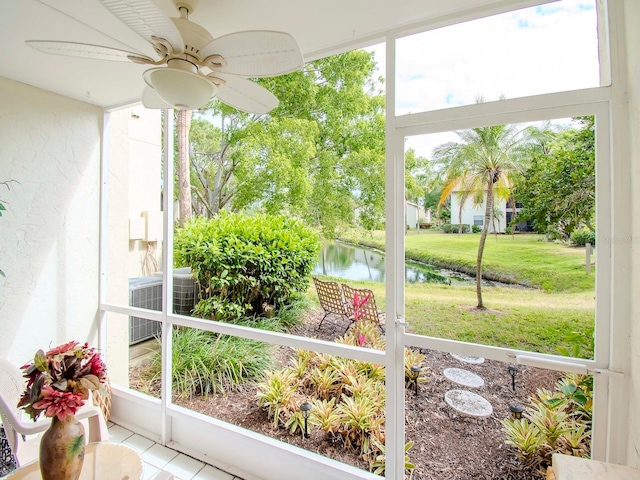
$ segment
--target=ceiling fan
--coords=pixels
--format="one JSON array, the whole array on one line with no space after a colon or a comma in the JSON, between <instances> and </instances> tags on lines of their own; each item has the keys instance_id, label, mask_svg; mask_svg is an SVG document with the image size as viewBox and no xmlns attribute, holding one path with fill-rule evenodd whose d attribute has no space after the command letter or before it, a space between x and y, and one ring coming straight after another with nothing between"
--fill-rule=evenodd
<instances>
[{"instance_id":1,"label":"ceiling fan","mask_svg":"<svg viewBox=\"0 0 640 480\"><path fill-rule=\"evenodd\" d=\"M142 54L101 46L61 41L29 40L26 44L45 53L102 60L129 62L155 66L144 72L143 78L147 85L142 94L142 103L147 108L197 109L213 97L241 111L260 114L265 113L278 106L279 101L273 94L247 77L267 77L287 74L303 67L303 58L299 48L292 36L284 32L254 30L228 34L215 39L206 29L188 19L188 15L193 11L192 4L174 0L174 4L180 14L180 18L167 18L153 0L99 0L103 5L125 24L148 41L160 58L156 60Z\"/></svg>"}]
</instances>

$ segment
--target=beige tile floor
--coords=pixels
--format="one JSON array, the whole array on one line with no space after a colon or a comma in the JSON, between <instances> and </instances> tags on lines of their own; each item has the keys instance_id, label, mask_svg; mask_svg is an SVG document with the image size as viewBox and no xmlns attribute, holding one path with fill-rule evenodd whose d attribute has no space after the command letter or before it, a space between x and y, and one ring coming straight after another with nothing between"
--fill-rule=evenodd
<instances>
[{"instance_id":1,"label":"beige tile floor","mask_svg":"<svg viewBox=\"0 0 640 480\"><path fill-rule=\"evenodd\" d=\"M163 471L173 475L175 480L243 480L228 473L176 451L156 443L151 440L113 423L109 422L109 441L115 443L122 443L138 451L141 455L144 462L144 473L143 480L154 480ZM38 438L34 437L20 447L20 460L23 465L37 459Z\"/></svg>"},{"instance_id":2,"label":"beige tile floor","mask_svg":"<svg viewBox=\"0 0 640 480\"><path fill-rule=\"evenodd\" d=\"M137 450L142 456L144 463L144 480L154 480L159 472L163 470L173 475L176 480L243 480L207 464L154 442L138 434L132 432L118 425L109 423L109 442L122 443Z\"/></svg>"}]
</instances>

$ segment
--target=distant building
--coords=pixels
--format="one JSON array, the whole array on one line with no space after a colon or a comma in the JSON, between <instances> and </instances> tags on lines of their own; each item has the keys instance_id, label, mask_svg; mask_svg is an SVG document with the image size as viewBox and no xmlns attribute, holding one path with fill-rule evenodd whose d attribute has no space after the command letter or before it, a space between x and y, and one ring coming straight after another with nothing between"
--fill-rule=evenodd
<instances>
[{"instance_id":1,"label":"distant building","mask_svg":"<svg viewBox=\"0 0 640 480\"><path fill-rule=\"evenodd\" d=\"M461 196L459 187L457 185L453 190L451 196L451 224L461 224L475 225L483 229L485 216L486 202L486 191L485 191L482 205L475 205L472 198L468 198L464 204L461 212L460 207ZM515 208L513 202L499 198L495 198L494 205L495 216L488 229L489 233L504 233L514 216L514 211L516 216L522 209L522 203L515 202ZM515 230L520 232L533 231L530 222L521 222L516 225Z\"/></svg>"}]
</instances>

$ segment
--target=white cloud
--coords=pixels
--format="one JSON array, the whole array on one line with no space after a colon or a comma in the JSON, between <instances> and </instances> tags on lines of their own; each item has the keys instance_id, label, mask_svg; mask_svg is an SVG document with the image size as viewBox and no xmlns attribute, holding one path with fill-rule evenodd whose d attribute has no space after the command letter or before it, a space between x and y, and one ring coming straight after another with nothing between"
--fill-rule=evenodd
<instances>
[{"instance_id":1,"label":"white cloud","mask_svg":"<svg viewBox=\"0 0 640 480\"><path fill-rule=\"evenodd\" d=\"M472 104L479 95L488 100L496 100L502 95L510 98L599 86L599 72L595 0L565 0L558 2L486 18L398 39L396 56L397 76L396 114L403 114ZM438 134L408 140L407 145L415 149L420 155L430 156L432 148L442 142L436 139ZM372 47L382 76L385 72L384 44ZM438 135L443 141L455 140L455 133Z\"/></svg>"}]
</instances>

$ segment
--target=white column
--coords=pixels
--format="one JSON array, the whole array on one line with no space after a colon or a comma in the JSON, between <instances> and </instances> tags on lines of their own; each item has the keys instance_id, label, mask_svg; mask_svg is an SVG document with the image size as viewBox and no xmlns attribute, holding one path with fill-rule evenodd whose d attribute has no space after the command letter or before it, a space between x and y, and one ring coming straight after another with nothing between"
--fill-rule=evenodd
<instances>
[{"instance_id":1,"label":"white column","mask_svg":"<svg viewBox=\"0 0 640 480\"><path fill-rule=\"evenodd\" d=\"M162 326L162 390L161 407L162 443L166 445L172 439L171 426L171 420L167 411L172 402L172 336L173 326L169 315L173 313L173 227L174 171L173 154L174 150L173 139L173 110L164 110L164 132L163 159L164 173L163 216L163 257L162 261L163 279Z\"/></svg>"},{"instance_id":2,"label":"white column","mask_svg":"<svg viewBox=\"0 0 640 480\"><path fill-rule=\"evenodd\" d=\"M405 217L404 138L399 136L395 122L395 61L396 53L395 36L389 35L386 39L386 214L385 222L386 228L386 343L386 465L385 479L401 480L404 476L404 342L404 239L406 226Z\"/></svg>"},{"instance_id":3,"label":"white column","mask_svg":"<svg viewBox=\"0 0 640 480\"><path fill-rule=\"evenodd\" d=\"M638 294L640 286L640 208L640 30L639 26L640 14L640 2L636 0L622 0L614 2L624 8L621 17L624 28L615 40L627 50L619 59L619 71L625 76L624 95L620 92L619 116L625 115L629 126L615 140L626 142L627 147L623 161L627 164L630 177L631 188L624 204L618 207L627 213L623 220L629 223L630 237L622 245L627 252L630 272L630 287L628 296L629 345L628 390L620 392L628 402L620 416L620 423L626 431L625 443L620 447L626 447L626 463L640 468L640 416L638 415L640 403L640 298Z\"/></svg>"}]
</instances>

